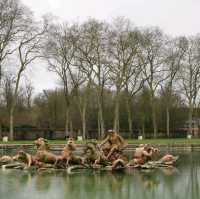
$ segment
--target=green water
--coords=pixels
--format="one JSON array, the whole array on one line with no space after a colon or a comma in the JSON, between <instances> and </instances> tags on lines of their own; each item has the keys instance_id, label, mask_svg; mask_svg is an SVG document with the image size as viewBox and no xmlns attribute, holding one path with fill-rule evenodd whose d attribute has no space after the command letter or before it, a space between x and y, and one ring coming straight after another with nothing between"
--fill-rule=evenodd
<instances>
[{"instance_id":1,"label":"green water","mask_svg":"<svg viewBox=\"0 0 200 199\"><path fill-rule=\"evenodd\" d=\"M80 199L138 199L200 199L200 158L199 153L189 153L180 155L180 159L176 169L160 169L149 171L143 171L133 170L122 173L98 172L87 171L76 173L70 175L65 172L49 172L31 173L26 171L4 170L0 170L0 199Z\"/></svg>"}]
</instances>

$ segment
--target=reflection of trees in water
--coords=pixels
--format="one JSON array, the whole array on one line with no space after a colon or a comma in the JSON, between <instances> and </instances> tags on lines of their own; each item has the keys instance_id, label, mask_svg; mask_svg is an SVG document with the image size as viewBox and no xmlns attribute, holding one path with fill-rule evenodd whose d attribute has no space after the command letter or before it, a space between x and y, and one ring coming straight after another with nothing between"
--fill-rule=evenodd
<instances>
[{"instance_id":1,"label":"reflection of trees in water","mask_svg":"<svg viewBox=\"0 0 200 199\"><path fill-rule=\"evenodd\" d=\"M152 199L156 198L155 195L160 182L159 183L158 177L159 176L155 175L155 171L152 171L148 173L143 173L143 171L140 177L140 181L139 181L140 183L138 185L138 189L141 189L141 193L138 197L142 198L147 199L151 198ZM135 191L137 191L136 189Z\"/></svg>"},{"instance_id":2,"label":"reflection of trees in water","mask_svg":"<svg viewBox=\"0 0 200 199\"><path fill-rule=\"evenodd\" d=\"M160 175L161 180L162 184L162 189L158 191L158 193L160 192L165 196L169 198L183 199L187 198L192 199L199 199L199 178L197 174L199 170L199 167L200 163L199 158L196 153L188 153L190 154L186 154L180 155L180 160L178 164L178 171L176 170L171 170L171 175L169 171L169 173L161 172L165 175ZM157 198L161 196L162 195L157 194Z\"/></svg>"},{"instance_id":3,"label":"reflection of trees in water","mask_svg":"<svg viewBox=\"0 0 200 199\"><path fill-rule=\"evenodd\" d=\"M23 193L24 187L27 187L29 184L31 180L31 174L28 172L24 172L13 170L6 170L4 171L0 171L0 198L5 199L3 198L7 199L20 198L20 197Z\"/></svg>"},{"instance_id":4,"label":"reflection of trees in water","mask_svg":"<svg viewBox=\"0 0 200 199\"><path fill-rule=\"evenodd\" d=\"M134 196L135 198L144 199L153 199L155 198L155 194L160 183L160 182L157 175L155 170L151 170L141 171L136 170L130 173L133 174L129 177L130 185L129 193L130 197Z\"/></svg>"},{"instance_id":5,"label":"reflection of trees in water","mask_svg":"<svg viewBox=\"0 0 200 199\"><path fill-rule=\"evenodd\" d=\"M53 180L52 177L53 174L51 173L45 172L41 172L36 175L35 176L35 187L37 191L43 192L47 192L49 190L52 180Z\"/></svg>"},{"instance_id":6,"label":"reflection of trees in water","mask_svg":"<svg viewBox=\"0 0 200 199\"><path fill-rule=\"evenodd\" d=\"M69 198L69 192L70 194L70 198L102 198L102 196L105 196L105 198L115 198L115 199L123 197L124 194L126 194L122 189L124 186L123 182L124 176L124 174L115 174L107 172L96 173L90 172L88 172L84 174L80 174L66 175L63 179L62 186L66 197L68 196Z\"/></svg>"},{"instance_id":7,"label":"reflection of trees in water","mask_svg":"<svg viewBox=\"0 0 200 199\"><path fill-rule=\"evenodd\" d=\"M148 171L132 170L128 171L125 173L100 172L86 171L81 171L72 175L69 175L65 172L54 172L50 173L48 172L36 173L32 176L29 172L13 171L6 171L9 173L4 173L0 178L0 198L12 199L14 198L19 199L24 199L30 195L29 199L37 198L49 198L64 199L66 198L75 199L79 198L84 199L127 199L131 198L144 199L174 199L172 198L181 199L199 199L199 181L200 179L199 174L200 170L199 169L200 162L198 154L192 156L180 157L181 161L178 165L179 172L171 169L157 169ZM9 184L10 187L6 186Z\"/></svg>"},{"instance_id":8,"label":"reflection of trees in water","mask_svg":"<svg viewBox=\"0 0 200 199\"><path fill-rule=\"evenodd\" d=\"M189 173L187 181L187 194L188 198L193 198L191 199L196 198L194 199L199 198L200 198L200 194L199 189L200 189L199 180L200 180L199 175L199 165L200 163L199 158L199 154L197 155L198 154L194 154L190 156L190 162L189 160L190 164L191 164L189 169L188 170Z\"/></svg>"},{"instance_id":9,"label":"reflection of trees in water","mask_svg":"<svg viewBox=\"0 0 200 199\"><path fill-rule=\"evenodd\" d=\"M141 175L141 180L145 189L150 190L156 188L159 184L159 179L158 181L157 176L154 172L151 172L147 173Z\"/></svg>"},{"instance_id":10,"label":"reflection of trees in water","mask_svg":"<svg viewBox=\"0 0 200 199\"><path fill-rule=\"evenodd\" d=\"M196 166L192 169L191 170L190 176L191 180L190 184L189 188L190 186L190 191L191 193L190 198L200 198L199 187L199 182L200 178L199 180L198 170Z\"/></svg>"},{"instance_id":11,"label":"reflection of trees in water","mask_svg":"<svg viewBox=\"0 0 200 199\"><path fill-rule=\"evenodd\" d=\"M182 196L180 197L180 194L178 190L179 188L180 187L176 185L180 185L180 176L178 175L178 171L175 169L162 169L160 170L160 174L159 176L161 184L159 192L166 197L167 196L169 198L174 198L178 199L178 198L182 198ZM161 197L161 194L160 195Z\"/></svg>"}]
</instances>

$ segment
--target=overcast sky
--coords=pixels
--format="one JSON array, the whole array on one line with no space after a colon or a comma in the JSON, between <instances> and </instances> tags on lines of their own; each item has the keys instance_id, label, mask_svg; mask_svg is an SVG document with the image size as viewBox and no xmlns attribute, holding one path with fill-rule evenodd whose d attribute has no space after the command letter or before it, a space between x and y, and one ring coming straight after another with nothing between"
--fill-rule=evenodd
<instances>
[{"instance_id":1,"label":"overcast sky","mask_svg":"<svg viewBox=\"0 0 200 199\"><path fill-rule=\"evenodd\" d=\"M93 17L99 19L110 21L117 16L123 16L130 19L137 26L159 26L164 32L173 36L184 35L193 35L200 32L200 0L22 0L22 2L30 8L34 12L36 17L40 17L46 13L51 13L58 17L62 20L69 21L84 21L89 17ZM48 88L54 88L56 85L55 77L51 74L47 73L44 66L42 70L38 73L33 74L34 83L37 91Z\"/></svg>"}]
</instances>

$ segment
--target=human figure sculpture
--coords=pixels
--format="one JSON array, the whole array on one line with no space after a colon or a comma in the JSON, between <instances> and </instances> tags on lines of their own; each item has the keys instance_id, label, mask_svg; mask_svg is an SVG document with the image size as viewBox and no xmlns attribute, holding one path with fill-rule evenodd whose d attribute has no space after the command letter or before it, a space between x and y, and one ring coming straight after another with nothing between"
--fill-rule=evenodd
<instances>
[{"instance_id":1,"label":"human figure sculpture","mask_svg":"<svg viewBox=\"0 0 200 199\"><path fill-rule=\"evenodd\" d=\"M95 167L99 165L100 164L106 165L109 162L106 159L106 158L103 151L97 143L93 142L88 142L85 147L84 152L84 163L91 165L89 166L93 166Z\"/></svg>"},{"instance_id":2,"label":"human figure sculpture","mask_svg":"<svg viewBox=\"0 0 200 199\"><path fill-rule=\"evenodd\" d=\"M106 157L108 159L110 158L112 154L116 151L121 151L127 144L123 138L113 130L108 130L108 134L106 138L101 142L100 146L101 148L104 144L108 144L107 146L102 149L106 151L108 151L108 153Z\"/></svg>"},{"instance_id":3,"label":"human figure sculpture","mask_svg":"<svg viewBox=\"0 0 200 199\"><path fill-rule=\"evenodd\" d=\"M66 169L66 167L70 167L67 169L85 168L89 166L93 168L99 168L104 167L109 170L116 170L133 167L151 168L160 167L171 167L176 161L179 158L170 154L167 154L157 161L151 161L153 154L159 150L149 145L140 144L136 149L132 160L129 161L127 157L123 153L122 149L126 146L124 139L113 130L109 130L106 139L100 144L95 142L91 142L87 143L82 157L75 155L76 146L75 142L73 138L69 138L67 144L63 149L60 155L55 155L49 151L49 145L47 140L43 138L38 138L34 143L37 150L35 154L33 155L25 152L23 148L20 148L15 156L4 156L0 157L0 164L4 168L28 168L32 166L36 166L36 168L59 168Z\"/></svg>"},{"instance_id":4,"label":"human figure sculpture","mask_svg":"<svg viewBox=\"0 0 200 199\"><path fill-rule=\"evenodd\" d=\"M35 160L34 156L30 155L30 154L25 152L24 150L20 149L18 152L16 157L15 160L17 160L26 164L26 168L30 168L31 166L36 164L36 160Z\"/></svg>"},{"instance_id":5,"label":"human figure sculpture","mask_svg":"<svg viewBox=\"0 0 200 199\"><path fill-rule=\"evenodd\" d=\"M140 144L138 148L136 148L134 156L132 160L130 160L128 164L127 165L127 166L131 166L140 165L144 164L150 160L151 160L151 158L153 154L154 151L155 153L157 149L149 146L147 145Z\"/></svg>"}]
</instances>

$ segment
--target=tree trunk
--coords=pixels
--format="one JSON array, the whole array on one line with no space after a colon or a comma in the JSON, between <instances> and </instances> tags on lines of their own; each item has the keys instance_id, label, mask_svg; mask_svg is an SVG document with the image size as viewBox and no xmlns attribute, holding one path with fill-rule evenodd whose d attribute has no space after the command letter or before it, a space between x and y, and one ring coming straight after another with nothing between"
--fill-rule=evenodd
<instances>
[{"instance_id":1,"label":"tree trunk","mask_svg":"<svg viewBox=\"0 0 200 199\"><path fill-rule=\"evenodd\" d=\"M54 127L56 130L57 126L57 88L56 91L56 99L54 101Z\"/></svg>"},{"instance_id":2,"label":"tree trunk","mask_svg":"<svg viewBox=\"0 0 200 199\"><path fill-rule=\"evenodd\" d=\"M10 109L10 138L12 142L14 139L14 112L16 104L16 103L18 92L19 85L22 72L24 71L24 65L21 65L21 67L18 72L17 77L15 88L13 97Z\"/></svg>"},{"instance_id":3,"label":"tree trunk","mask_svg":"<svg viewBox=\"0 0 200 199\"><path fill-rule=\"evenodd\" d=\"M142 135L144 139L145 137L145 122L143 120L142 125Z\"/></svg>"},{"instance_id":4,"label":"tree trunk","mask_svg":"<svg viewBox=\"0 0 200 199\"><path fill-rule=\"evenodd\" d=\"M132 115L130 109L128 112L128 119L129 133L129 138L132 138L133 133L132 120Z\"/></svg>"},{"instance_id":5,"label":"tree trunk","mask_svg":"<svg viewBox=\"0 0 200 199\"><path fill-rule=\"evenodd\" d=\"M101 131L100 118L99 109L98 111L98 117L97 115L98 119L98 139L102 138L101 137Z\"/></svg>"},{"instance_id":6,"label":"tree trunk","mask_svg":"<svg viewBox=\"0 0 200 199\"><path fill-rule=\"evenodd\" d=\"M127 93L126 103L126 107L128 115L128 119L129 133L129 138L133 137L132 136L133 131L132 122L133 120L131 110L131 105L130 101L132 100L130 98Z\"/></svg>"},{"instance_id":7,"label":"tree trunk","mask_svg":"<svg viewBox=\"0 0 200 199\"><path fill-rule=\"evenodd\" d=\"M1 93L1 88L2 74L2 65L1 64L2 60L0 60L0 91ZM2 139L2 122L0 118L0 139Z\"/></svg>"},{"instance_id":8,"label":"tree trunk","mask_svg":"<svg viewBox=\"0 0 200 199\"><path fill-rule=\"evenodd\" d=\"M74 135L73 130L73 123L71 119L70 121L70 137L76 137L76 135Z\"/></svg>"},{"instance_id":9,"label":"tree trunk","mask_svg":"<svg viewBox=\"0 0 200 199\"><path fill-rule=\"evenodd\" d=\"M100 138L103 138L105 132L104 131L104 125L103 112L102 107L100 107L100 109L98 113L99 113L98 116L99 114L98 118L99 116L99 126Z\"/></svg>"},{"instance_id":10,"label":"tree trunk","mask_svg":"<svg viewBox=\"0 0 200 199\"><path fill-rule=\"evenodd\" d=\"M77 93L77 97L79 109L80 114L81 118L82 126L82 135L83 139L86 139L87 135L86 137L86 114L87 104L87 100L88 94L86 90L86 95L82 96L82 100L80 94L81 93Z\"/></svg>"},{"instance_id":11,"label":"tree trunk","mask_svg":"<svg viewBox=\"0 0 200 199\"><path fill-rule=\"evenodd\" d=\"M157 125L156 116L156 112L154 98L154 94L151 94L151 99L152 111L152 115L153 129L153 137L156 138L157 138Z\"/></svg>"},{"instance_id":12,"label":"tree trunk","mask_svg":"<svg viewBox=\"0 0 200 199\"><path fill-rule=\"evenodd\" d=\"M119 132L119 93L118 89L116 93L115 104L114 119L113 129L117 132Z\"/></svg>"},{"instance_id":13,"label":"tree trunk","mask_svg":"<svg viewBox=\"0 0 200 199\"><path fill-rule=\"evenodd\" d=\"M104 125L103 110L103 96L102 91L100 96L99 92L98 95L98 138L103 138L105 133L104 131L105 129L104 130ZM99 90L98 93L99 91L100 92Z\"/></svg>"},{"instance_id":14,"label":"tree trunk","mask_svg":"<svg viewBox=\"0 0 200 199\"><path fill-rule=\"evenodd\" d=\"M167 137L170 137L170 118L169 107L167 104L166 111L166 125Z\"/></svg>"},{"instance_id":15,"label":"tree trunk","mask_svg":"<svg viewBox=\"0 0 200 199\"><path fill-rule=\"evenodd\" d=\"M153 130L154 134L153 134L155 139L156 137L157 139L157 126L156 117L155 104L152 108L152 112L153 126Z\"/></svg>"},{"instance_id":16,"label":"tree trunk","mask_svg":"<svg viewBox=\"0 0 200 199\"><path fill-rule=\"evenodd\" d=\"M193 134L192 127L193 129L192 124L193 108L193 105L191 101L189 104L189 115L188 113L189 119L189 134L192 135Z\"/></svg>"},{"instance_id":17,"label":"tree trunk","mask_svg":"<svg viewBox=\"0 0 200 199\"><path fill-rule=\"evenodd\" d=\"M10 140L13 141L14 139L14 115L13 117L14 113L14 107L11 107L10 112L10 127L9 131L10 135Z\"/></svg>"},{"instance_id":18,"label":"tree trunk","mask_svg":"<svg viewBox=\"0 0 200 199\"><path fill-rule=\"evenodd\" d=\"M172 91L173 79L171 79L167 88L167 93L166 100L167 98L166 108L166 131L167 137L170 137L170 107L172 106L171 101L172 95Z\"/></svg>"},{"instance_id":19,"label":"tree trunk","mask_svg":"<svg viewBox=\"0 0 200 199\"><path fill-rule=\"evenodd\" d=\"M83 97L83 103L82 112L81 109L81 105L79 105L81 114L82 116L82 131L83 139L86 139L87 138L86 131L87 124L85 123L87 122L86 119L86 112L87 108L88 98L90 94L91 80L90 78L89 81L87 85L86 93Z\"/></svg>"},{"instance_id":20,"label":"tree trunk","mask_svg":"<svg viewBox=\"0 0 200 199\"><path fill-rule=\"evenodd\" d=\"M0 139L2 139L2 125L0 120Z\"/></svg>"},{"instance_id":21,"label":"tree trunk","mask_svg":"<svg viewBox=\"0 0 200 199\"><path fill-rule=\"evenodd\" d=\"M86 108L85 104L84 104L82 112L82 133L83 139L86 139Z\"/></svg>"},{"instance_id":22,"label":"tree trunk","mask_svg":"<svg viewBox=\"0 0 200 199\"><path fill-rule=\"evenodd\" d=\"M2 63L1 65L2 61L0 58L0 87L1 89L2 76Z\"/></svg>"},{"instance_id":23,"label":"tree trunk","mask_svg":"<svg viewBox=\"0 0 200 199\"><path fill-rule=\"evenodd\" d=\"M115 113L114 118L114 123L113 127L116 132L119 132L119 104L117 101L115 105L115 110L114 115Z\"/></svg>"},{"instance_id":24,"label":"tree trunk","mask_svg":"<svg viewBox=\"0 0 200 199\"><path fill-rule=\"evenodd\" d=\"M66 107L65 116L65 133L66 139L69 135L69 131L68 129L69 121L69 111L68 107Z\"/></svg>"}]
</instances>

